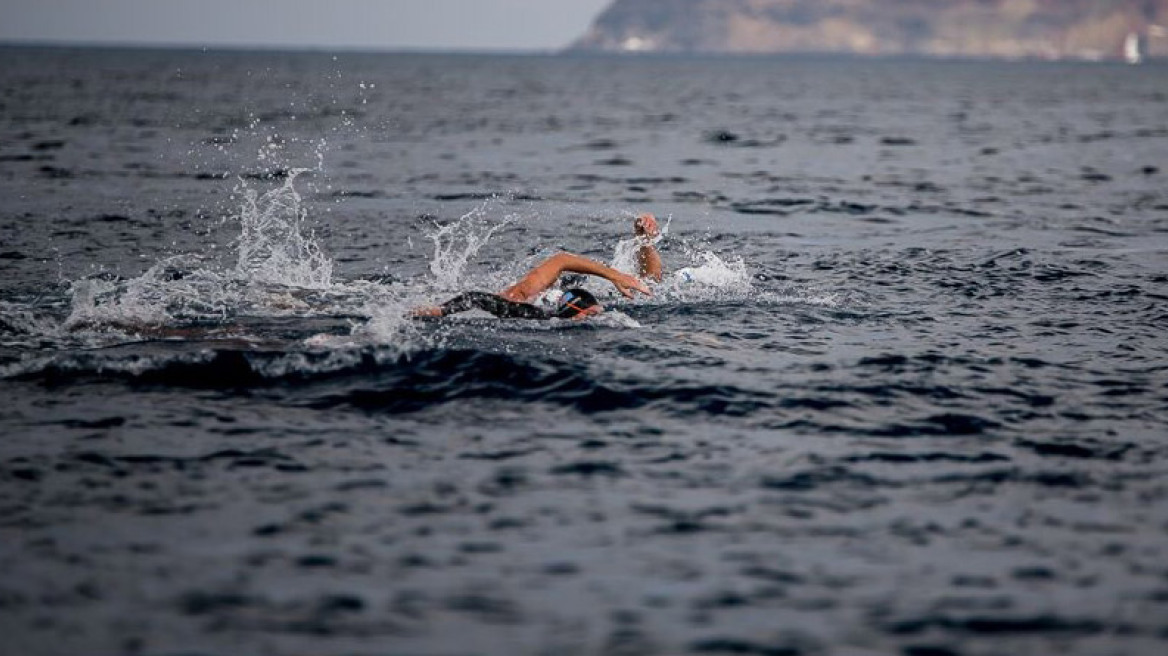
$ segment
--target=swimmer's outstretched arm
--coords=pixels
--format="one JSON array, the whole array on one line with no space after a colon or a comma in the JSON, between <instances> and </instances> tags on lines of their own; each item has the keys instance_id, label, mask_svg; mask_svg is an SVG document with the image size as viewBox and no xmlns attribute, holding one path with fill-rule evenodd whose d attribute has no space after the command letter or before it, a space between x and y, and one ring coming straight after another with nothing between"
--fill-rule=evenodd
<instances>
[{"instance_id":1,"label":"swimmer's outstretched arm","mask_svg":"<svg viewBox=\"0 0 1168 656\"><path fill-rule=\"evenodd\" d=\"M549 257L533 269L521 280L498 294L503 299L520 303L530 303L556 282L562 273L569 272L598 276L609 281L626 297L634 298L634 291L647 295L653 294L642 280L609 267L593 260L570 253L564 252ZM408 315L415 317L440 317L467 309L465 301L471 298L477 299L487 295L480 293L468 293L455 298L440 306L429 306L414 308ZM482 307L477 303L470 303L476 307Z\"/></svg>"},{"instance_id":2,"label":"swimmer's outstretched arm","mask_svg":"<svg viewBox=\"0 0 1168 656\"><path fill-rule=\"evenodd\" d=\"M655 217L651 214L647 213L638 216L634 222L634 232L639 242L637 253L638 274L641 278L650 279L658 282L662 281L663 271L662 261L653 241L660 233Z\"/></svg>"},{"instance_id":3,"label":"swimmer's outstretched arm","mask_svg":"<svg viewBox=\"0 0 1168 656\"><path fill-rule=\"evenodd\" d=\"M609 281L627 298L634 298L634 291L647 295L652 294L644 282L636 277L623 273L593 260L575 254L564 252L552 256L533 269L520 281L504 290L499 295L506 299L518 302L529 303L556 282L563 272L572 272L601 277Z\"/></svg>"}]
</instances>

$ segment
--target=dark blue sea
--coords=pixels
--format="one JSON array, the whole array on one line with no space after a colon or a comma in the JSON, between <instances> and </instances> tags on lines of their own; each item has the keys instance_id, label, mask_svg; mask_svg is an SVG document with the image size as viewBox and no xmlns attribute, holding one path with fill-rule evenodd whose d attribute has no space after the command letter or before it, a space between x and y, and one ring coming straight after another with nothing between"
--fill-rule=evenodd
<instances>
[{"instance_id":1,"label":"dark blue sea","mask_svg":"<svg viewBox=\"0 0 1168 656\"><path fill-rule=\"evenodd\" d=\"M43 655L830 655L1164 654L1168 635L1168 66L793 58L645 58L0 48L0 654ZM408 310L470 290L498 291L561 249L629 269L633 216L656 213L666 274L651 298L623 299L601 280L589 284L610 310L589 322L506 320L475 312L435 321L409 319Z\"/></svg>"}]
</instances>

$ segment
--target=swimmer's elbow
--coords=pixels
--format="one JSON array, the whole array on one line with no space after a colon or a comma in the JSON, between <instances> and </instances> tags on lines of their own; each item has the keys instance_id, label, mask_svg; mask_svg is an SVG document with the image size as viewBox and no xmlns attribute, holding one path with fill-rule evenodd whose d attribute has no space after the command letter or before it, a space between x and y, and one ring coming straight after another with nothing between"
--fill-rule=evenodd
<instances>
[{"instance_id":1,"label":"swimmer's elbow","mask_svg":"<svg viewBox=\"0 0 1168 656\"><path fill-rule=\"evenodd\" d=\"M562 268L569 265L575 260L576 260L580 257L566 251L561 251L551 256L545 260L545 264L548 264Z\"/></svg>"},{"instance_id":2,"label":"swimmer's elbow","mask_svg":"<svg viewBox=\"0 0 1168 656\"><path fill-rule=\"evenodd\" d=\"M548 270L553 274L557 276L564 271L579 271L584 258L578 255L566 251L562 251L547 258L538 268Z\"/></svg>"}]
</instances>

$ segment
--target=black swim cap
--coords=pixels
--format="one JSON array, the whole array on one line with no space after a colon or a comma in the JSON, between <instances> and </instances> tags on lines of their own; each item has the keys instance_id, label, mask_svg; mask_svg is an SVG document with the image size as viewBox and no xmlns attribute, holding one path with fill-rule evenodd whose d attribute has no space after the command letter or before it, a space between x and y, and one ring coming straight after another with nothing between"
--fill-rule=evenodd
<instances>
[{"instance_id":1,"label":"black swim cap","mask_svg":"<svg viewBox=\"0 0 1168 656\"><path fill-rule=\"evenodd\" d=\"M556 310L553 314L554 317L564 319L570 319L575 317L588 308L599 305L597 299L589 292L583 289L578 288L566 289L558 301Z\"/></svg>"}]
</instances>

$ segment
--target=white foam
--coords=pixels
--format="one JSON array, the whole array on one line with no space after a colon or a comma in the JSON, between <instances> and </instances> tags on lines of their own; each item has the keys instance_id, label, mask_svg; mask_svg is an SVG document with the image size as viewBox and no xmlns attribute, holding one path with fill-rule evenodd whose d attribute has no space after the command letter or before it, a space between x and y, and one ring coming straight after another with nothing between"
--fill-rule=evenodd
<instances>
[{"instance_id":1,"label":"white foam","mask_svg":"<svg viewBox=\"0 0 1168 656\"><path fill-rule=\"evenodd\" d=\"M669 272L657 288L657 296L660 300L674 302L745 299L757 296L750 273L742 257L724 258L710 251L698 251L691 255L691 264Z\"/></svg>"},{"instance_id":2,"label":"white foam","mask_svg":"<svg viewBox=\"0 0 1168 656\"><path fill-rule=\"evenodd\" d=\"M372 297L368 302L364 313L368 317L367 321L353 327L352 337L360 341L381 344L394 344L405 347L412 343L418 336L418 330L414 320L410 317L409 312L415 305L409 300L387 294Z\"/></svg>"},{"instance_id":3,"label":"white foam","mask_svg":"<svg viewBox=\"0 0 1168 656\"><path fill-rule=\"evenodd\" d=\"M187 282L181 285L182 289L169 289L167 283L166 272L185 259L181 255L160 260L139 277L123 282L119 282L97 279L84 279L73 282L71 286L71 310L61 328L70 332L103 325L122 326L142 325L146 326L163 324L173 319L168 307L173 299L180 300L193 294Z\"/></svg>"},{"instance_id":4,"label":"white foam","mask_svg":"<svg viewBox=\"0 0 1168 656\"><path fill-rule=\"evenodd\" d=\"M609 309L602 313L587 319L588 322L600 326L614 328L638 329L643 327L641 323L621 311Z\"/></svg>"}]
</instances>

